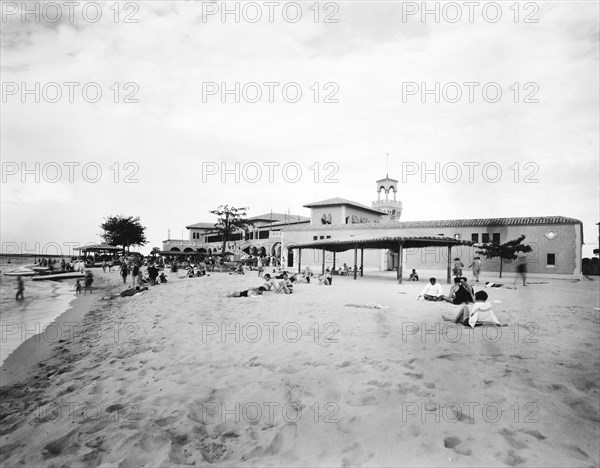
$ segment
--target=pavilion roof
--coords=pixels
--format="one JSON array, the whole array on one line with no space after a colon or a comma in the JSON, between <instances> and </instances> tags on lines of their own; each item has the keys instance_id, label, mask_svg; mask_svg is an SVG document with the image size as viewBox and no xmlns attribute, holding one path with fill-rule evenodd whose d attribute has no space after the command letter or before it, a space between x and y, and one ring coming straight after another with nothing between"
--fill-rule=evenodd
<instances>
[{"instance_id":1,"label":"pavilion roof","mask_svg":"<svg viewBox=\"0 0 600 468\"><path fill-rule=\"evenodd\" d=\"M405 248L410 248L436 246L455 246L462 245L471 246L475 242L446 237L434 236L426 237L418 237L414 236L404 237L399 236L389 237L384 237L358 238L343 240L323 240L301 244L290 244L286 247L290 249L315 249L339 252L350 250L356 247L363 249L397 249L400 244Z\"/></svg>"}]
</instances>

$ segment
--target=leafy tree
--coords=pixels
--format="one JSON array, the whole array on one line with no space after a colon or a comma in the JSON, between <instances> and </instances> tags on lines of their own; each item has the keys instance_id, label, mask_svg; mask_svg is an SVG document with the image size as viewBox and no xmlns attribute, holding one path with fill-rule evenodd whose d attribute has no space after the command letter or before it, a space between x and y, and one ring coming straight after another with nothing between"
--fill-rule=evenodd
<instances>
[{"instance_id":1,"label":"leafy tree","mask_svg":"<svg viewBox=\"0 0 600 468\"><path fill-rule=\"evenodd\" d=\"M477 251L478 254L484 255L487 259L500 258L500 270L499 277L502 278L502 268L504 260L513 260L518 258L517 253L526 253L532 251L531 246L521 244L525 238L525 234L504 244L492 243L486 243L481 246L482 250Z\"/></svg>"},{"instance_id":2,"label":"leafy tree","mask_svg":"<svg viewBox=\"0 0 600 468\"><path fill-rule=\"evenodd\" d=\"M107 244L115 246L123 246L123 252L129 252L130 246L142 246L148 243L145 236L145 227L141 225L139 217L126 217L120 215L106 217L104 222L100 226L104 233L100 235Z\"/></svg>"},{"instance_id":3,"label":"leafy tree","mask_svg":"<svg viewBox=\"0 0 600 468\"><path fill-rule=\"evenodd\" d=\"M153 247L151 250L150 254L153 258L154 257L160 253L161 249L158 247Z\"/></svg>"},{"instance_id":4,"label":"leafy tree","mask_svg":"<svg viewBox=\"0 0 600 468\"><path fill-rule=\"evenodd\" d=\"M238 230L246 228L248 224L246 217L246 210L249 208L241 207L242 208L230 207L227 205L221 205L216 209L209 212L218 216L218 220L215 226L216 229L222 237L222 256L225 256L227 242L230 238L232 234Z\"/></svg>"}]
</instances>

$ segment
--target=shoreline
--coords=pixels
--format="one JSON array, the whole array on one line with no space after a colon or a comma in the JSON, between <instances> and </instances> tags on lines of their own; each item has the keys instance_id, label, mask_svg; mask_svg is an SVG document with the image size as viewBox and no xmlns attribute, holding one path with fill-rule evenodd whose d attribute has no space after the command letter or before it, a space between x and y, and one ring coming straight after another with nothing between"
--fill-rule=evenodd
<instances>
[{"instance_id":1,"label":"shoreline","mask_svg":"<svg viewBox=\"0 0 600 468\"><path fill-rule=\"evenodd\" d=\"M30 380L36 373L40 364L53 358L56 352L55 346L61 343L71 344L74 340L72 334L78 334L77 327L81 328L85 316L97 306L107 289L112 290L113 286L104 281L99 282L99 274L94 280L101 283L94 293L87 295L74 295L68 304L67 309L46 326L44 331L28 338L9 354L0 367L0 389Z\"/></svg>"}]
</instances>

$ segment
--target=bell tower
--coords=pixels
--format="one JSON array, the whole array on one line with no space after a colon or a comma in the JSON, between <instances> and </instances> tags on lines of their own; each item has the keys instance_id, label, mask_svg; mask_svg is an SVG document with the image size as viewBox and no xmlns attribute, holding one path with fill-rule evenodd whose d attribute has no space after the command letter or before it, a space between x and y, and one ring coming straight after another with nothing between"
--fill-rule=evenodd
<instances>
[{"instance_id":1,"label":"bell tower","mask_svg":"<svg viewBox=\"0 0 600 468\"><path fill-rule=\"evenodd\" d=\"M376 181L377 191L377 200L372 202L372 207L388 214L382 217L381 221L398 221L400 218L402 210L402 201L397 200L398 180L392 179L386 174L385 178Z\"/></svg>"}]
</instances>

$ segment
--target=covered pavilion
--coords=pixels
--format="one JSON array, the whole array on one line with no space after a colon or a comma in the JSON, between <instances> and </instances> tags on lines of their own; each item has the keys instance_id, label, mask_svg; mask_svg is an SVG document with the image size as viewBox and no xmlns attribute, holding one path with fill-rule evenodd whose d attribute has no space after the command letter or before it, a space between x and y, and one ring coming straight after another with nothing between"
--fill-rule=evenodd
<instances>
[{"instance_id":1,"label":"covered pavilion","mask_svg":"<svg viewBox=\"0 0 600 468\"><path fill-rule=\"evenodd\" d=\"M404 248L443 247L448 247L447 282L451 283L451 265L452 259L451 250L453 246L471 246L475 242L460 240L449 237L401 237L397 236L392 237L361 238L342 240L325 240L301 244L293 244L287 245L288 250L298 249L298 272L301 273L301 255L303 249L323 250L323 255L322 274L325 270L325 251L334 252L333 265L335 269L335 254L338 252L343 252L354 249L354 279L357 280L357 264L358 250L360 249L361 264L360 269L360 276L363 276L363 259L364 249L374 249L381 250L388 249L399 254L399 259L397 269L397 281L402 284L402 256Z\"/></svg>"},{"instance_id":2,"label":"covered pavilion","mask_svg":"<svg viewBox=\"0 0 600 468\"><path fill-rule=\"evenodd\" d=\"M109 244L92 244L79 247L74 247L73 250L80 251L83 256L87 253L107 253L114 254L121 251L121 247L108 245Z\"/></svg>"}]
</instances>

